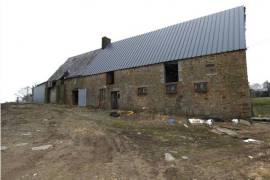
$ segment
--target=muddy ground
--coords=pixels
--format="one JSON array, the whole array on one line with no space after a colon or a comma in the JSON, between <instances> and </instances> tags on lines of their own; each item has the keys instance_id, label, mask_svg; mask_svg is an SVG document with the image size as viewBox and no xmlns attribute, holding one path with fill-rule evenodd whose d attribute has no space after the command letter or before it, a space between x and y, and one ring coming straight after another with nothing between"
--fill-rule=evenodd
<instances>
[{"instance_id":1,"label":"muddy ground","mask_svg":"<svg viewBox=\"0 0 270 180\"><path fill-rule=\"evenodd\" d=\"M185 118L176 117L177 125L168 125L167 120L169 116L145 113L124 114L118 118L109 116L110 112L85 108L80 108L56 105L14 104L2 104L1 111L1 123L2 147L7 146L5 150L1 149L1 168L3 180L24 179L83 179L116 179L120 180L131 179L198 179L270 179L270 123L255 123L250 126L242 124L236 126L229 122L221 122L215 123L215 127L225 127L236 132L238 136L221 135L211 132L212 128L205 125L192 125L184 126ZM165 161L164 153L169 153L176 159L172 161ZM252 138L261 141L254 143L246 143L242 141L247 138ZM41 150L31 150L43 145L53 145L47 149Z\"/></svg>"}]
</instances>

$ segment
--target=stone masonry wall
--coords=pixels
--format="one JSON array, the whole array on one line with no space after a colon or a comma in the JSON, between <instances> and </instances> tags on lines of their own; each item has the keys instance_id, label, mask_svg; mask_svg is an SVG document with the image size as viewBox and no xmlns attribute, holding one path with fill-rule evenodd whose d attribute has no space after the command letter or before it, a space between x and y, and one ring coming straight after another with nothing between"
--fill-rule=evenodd
<instances>
[{"instance_id":1,"label":"stone masonry wall","mask_svg":"<svg viewBox=\"0 0 270 180\"><path fill-rule=\"evenodd\" d=\"M99 100L99 89L105 88L106 96L104 108L111 108L111 91L120 91L119 106L120 109L136 110L145 110L161 112L168 114L180 114L184 115L217 117L222 118L243 117L250 117L251 113L251 108L247 75L245 50L237 51L213 55L178 61L179 80L177 83L177 94L166 94L164 64L158 64L135 68L115 71L115 83L112 85L106 85L106 73L96 75L70 79L65 80L64 85L64 102L67 104L72 104L72 90L78 88L87 88L88 94L87 101L90 106L100 107ZM208 93L197 93L194 89L194 82L208 82ZM208 74L206 66L208 63L215 64L215 73ZM147 95L142 96L138 96L137 92L139 87L147 87Z\"/></svg>"}]
</instances>

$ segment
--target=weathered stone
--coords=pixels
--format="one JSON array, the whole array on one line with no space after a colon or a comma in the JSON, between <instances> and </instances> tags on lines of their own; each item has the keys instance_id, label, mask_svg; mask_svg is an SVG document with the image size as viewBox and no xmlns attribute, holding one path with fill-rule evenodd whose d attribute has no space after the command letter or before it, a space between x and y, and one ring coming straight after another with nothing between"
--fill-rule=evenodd
<instances>
[{"instance_id":1,"label":"weathered stone","mask_svg":"<svg viewBox=\"0 0 270 180\"><path fill-rule=\"evenodd\" d=\"M224 53L199 57L191 59L183 60L178 61L178 66L179 80L177 83L177 94L166 94L166 85L164 82L164 64L157 64L129 69L115 71L114 76L114 84L110 85L106 85L106 73L96 75L74 78L66 79L61 86L61 92L55 94L61 94L56 98L59 103L72 104L72 90L79 88L87 88L88 94L87 101L90 106L101 108L111 108L111 91L117 89L120 93L118 100L119 108L121 109L142 111L146 106L148 111L152 111L163 112L167 114L175 114L191 116L215 117L229 119L236 117L243 118L250 117L251 113L251 109L247 76L245 50ZM208 82L208 91L204 93L195 92L193 84L197 82ZM147 87L147 95L138 96L138 87ZM215 68L214 73L209 73L206 67L207 64L215 64ZM100 101L100 89L105 89L105 96L104 100Z\"/></svg>"}]
</instances>

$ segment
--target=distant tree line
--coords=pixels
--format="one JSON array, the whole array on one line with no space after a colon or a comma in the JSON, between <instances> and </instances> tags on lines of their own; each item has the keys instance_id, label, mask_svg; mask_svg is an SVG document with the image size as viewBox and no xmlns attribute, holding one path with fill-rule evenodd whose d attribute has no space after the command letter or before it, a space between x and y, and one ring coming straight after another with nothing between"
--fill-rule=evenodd
<instances>
[{"instance_id":1,"label":"distant tree line","mask_svg":"<svg viewBox=\"0 0 270 180\"><path fill-rule=\"evenodd\" d=\"M270 82L266 81L263 84L255 83L251 85L250 86L250 93L252 97L270 97Z\"/></svg>"}]
</instances>

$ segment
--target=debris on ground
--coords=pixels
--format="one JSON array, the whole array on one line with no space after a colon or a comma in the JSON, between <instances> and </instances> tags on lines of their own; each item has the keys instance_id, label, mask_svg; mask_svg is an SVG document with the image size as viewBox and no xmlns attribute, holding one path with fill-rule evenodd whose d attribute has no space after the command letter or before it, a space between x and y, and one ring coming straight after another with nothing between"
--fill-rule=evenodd
<instances>
[{"instance_id":1,"label":"debris on ground","mask_svg":"<svg viewBox=\"0 0 270 180\"><path fill-rule=\"evenodd\" d=\"M129 116L134 114L134 111L127 111L127 114L125 115Z\"/></svg>"},{"instance_id":2,"label":"debris on ground","mask_svg":"<svg viewBox=\"0 0 270 180\"><path fill-rule=\"evenodd\" d=\"M261 141L249 138L250 139L246 139L242 141L244 142L249 143L260 143Z\"/></svg>"},{"instance_id":3,"label":"debris on ground","mask_svg":"<svg viewBox=\"0 0 270 180\"><path fill-rule=\"evenodd\" d=\"M165 160L168 161L174 161L176 159L169 153L165 153Z\"/></svg>"},{"instance_id":4,"label":"debris on ground","mask_svg":"<svg viewBox=\"0 0 270 180\"><path fill-rule=\"evenodd\" d=\"M197 119L191 118L187 120L189 121L188 122L191 124L203 124L204 122L205 121L201 119Z\"/></svg>"},{"instance_id":5,"label":"debris on ground","mask_svg":"<svg viewBox=\"0 0 270 180\"><path fill-rule=\"evenodd\" d=\"M15 145L16 147L25 146L29 143L19 143Z\"/></svg>"},{"instance_id":6,"label":"debris on ground","mask_svg":"<svg viewBox=\"0 0 270 180\"><path fill-rule=\"evenodd\" d=\"M115 117L119 117L120 115L121 114L115 111L113 112L112 113L111 111L110 116Z\"/></svg>"},{"instance_id":7,"label":"debris on ground","mask_svg":"<svg viewBox=\"0 0 270 180\"><path fill-rule=\"evenodd\" d=\"M243 125L250 126L252 125L252 121L248 121L243 119L240 119L239 123Z\"/></svg>"},{"instance_id":8,"label":"debris on ground","mask_svg":"<svg viewBox=\"0 0 270 180\"><path fill-rule=\"evenodd\" d=\"M52 147L52 145L41 145L43 146L32 147L32 150L35 150L33 151L38 150L46 150Z\"/></svg>"},{"instance_id":9,"label":"debris on ground","mask_svg":"<svg viewBox=\"0 0 270 180\"><path fill-rule=\"evenodd\" d=\"M200 119L190 118L189 120L188 118L188 123L193 124L205 124L209 126L212 126L214 122L213 119L210 119L206 120Z\"/></svg>"},{"instance_id":10,"label":"debris on ground","mask_svg":"<svg viewBox=\"0 0 270 180\"><path fill-rule=\"evenodd\" d=\"M270 122L270 117L252 117L251 120L254 121L268 122Z\"/></svg>"},{"instance_id":11,"label":"debris on ground","mask_svg":"<svg viewBox=\"0 0 270 180\"><path fill-rule=\"evenodd\" d=\"M186 124L184 124L184 127L188 128L188 125Z\"/></svg>"},{"instance_id":12,"label":"debris on ground","mask_svg":"<svg viewBox=\"0 0 270 180\"><path fill-rule=\"evenodd\" d=\"M175 125L176 124L176 120L173 118L169 118L167 121L168 124L171 125Z\"/></svg>"},{"instance_id":13,"label":"debris on ground","mask_svg":"<svg viewBox=\"0 0 270 180\"><path fill-rule=\"evenodd\" d=\"M186 160L190 159L186 156L185 156L180 157L185 160Z\"/></svg>"},{"instance_id":14,"label":"debris on ground","mask_svg":"<svg viewBox=\"0 0 270 180\"><path fill-rule=\"evenodd\" d=\"M34 173L33 176L37 176L37 173Z\"/></svg>"},{"instance_id":15,"label":"debris on ground","mask_svg":"<svg viewBox=\"0 0 270 180\"><path fill-rule=\"evenodd\" d=\"M217 134L221 134L219 135L224 134L234 137L237 137L238 135L236 132L226 128L215 127L217 128L215 128L210 131Z\"/></svg>"},{"instance_id":16,"label":"debris on ground","mask_svg":"<svg viewBox=\"0 0 270 180\"><path fill-rule=\"evenodd\" d=\"M26 132L28 133L23 133L20 135L25 136L31 136L33 134L30 132Z\"/></svg>"},{"instance_id":17,"label":"debris on ground","mask_svg":"<svg viewBox=\"0 0 270 180\"><path fill-rule=\"evenodd\" d=\"M110 117L110 113L117 110L99 110L88 108L81 108L50 104L38 105L34 104L20 105L15 108L13 104L3 104L1 110L5 124L1 131L2 144L8 147L6 151L1 151L2 165L1 179L78 179L78 173L81 179L119 179L219 179L226 179L229 172L229 179L255 179L252 174L256 174L256 178L259 177L269 179L270 175L269 147L270 139L270 123L262 123L254 122L251 127L240 124L234 126L231 121L233 118L220 123L213 117L206 116L196 117L191 116L187 118L182 116L161 114L150 111L143 112L137 111L134 115L128 116L120 114L119 118ZM200 125L194 125L187 122L188 118L197 118L204 120L213 119L214 123L210 128L204 123ZM233 138L220 131L215 127L226 128L237 133L237 138ZM34 147L51 144L53 146L46 150L30 150ZM176 125L171 126L166 122L170 118L176 118ZM259 144L252 142L247 143L242 141L249 138L263 142ZM30 132L33 136L24 136L20 134ZM223 135L213 134L211 129ZM17 145L23 143L29 143L24 146ZM164 153L170 153L167 157L167 161ZM48 118L47 123L42 119Z\"/></svg>"},{"instance_id":18,"label":"debris on ground","mask_svg":"<svg viewBox=\"0 0 270 180\"><path fill-rule=\"evenodd\" d=\"M208 126L212 126L214 121L211 119L209 119L204 122L204 123L208 125Z\"/></svg>"},{"instance_id":19,"label":"debris on ground","mask_svg":"<svg viewBox=\"0 0 270 180\"><path fill-rule=\"evenodd\" d=\"M238 119L232 119L232 123L236 125L240 122L239 121Z\"/></svg>"},{"instance_id":20,"label":"debris on ground","mask_svg":"<svg viewBox=\"0 0 270 180\"><path fill-rule=\"evenodd\" d=\"M7 146L1 145L1 151L7 150L9 148Z\"/></svg>"}]
</instances>

